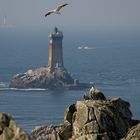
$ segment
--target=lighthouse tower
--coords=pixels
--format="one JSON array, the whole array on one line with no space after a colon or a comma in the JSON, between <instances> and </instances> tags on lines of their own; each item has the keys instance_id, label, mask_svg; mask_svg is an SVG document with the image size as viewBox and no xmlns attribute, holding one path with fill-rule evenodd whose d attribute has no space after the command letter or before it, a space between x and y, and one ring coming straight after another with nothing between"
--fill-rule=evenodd
<instances>
[{"instance_id":1,"label":"lighthouse tower","mask_svg":"<svg viewBox=\"0 0 140 140\"><path fill-rule=\"evenodd\" d=\"M54 28L54 33L50 33L49 38L50 36L49 49L49 56L48 63L48 67L52 70L56 68L64 68L63 59L63 51L62 44L63 36L62 32L58 31L57 27Z\"/></svg>"}]
</instances>

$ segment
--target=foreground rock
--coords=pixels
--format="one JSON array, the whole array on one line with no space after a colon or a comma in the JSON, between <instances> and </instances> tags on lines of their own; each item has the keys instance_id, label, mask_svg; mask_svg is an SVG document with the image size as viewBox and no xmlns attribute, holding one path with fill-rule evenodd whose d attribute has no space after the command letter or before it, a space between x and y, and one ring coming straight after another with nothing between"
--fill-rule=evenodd
<instances>
[{"instance_id":1,"label":"foreground rock","mask_svg":"<svg viewBox=\"0 0 140 140\"><path fill-rule=\"evenodd\" d=\"M133 127L129 130L127 134L122 140L140 140L140 122L139 124Z\"/></svg>"},{"instance_id":2,"label":"foreground rock","mask_svg":"<svg viewBox=\"0 0 140 140\"><path fill-rule=\"evenodd\" d=\"M129 108L130 104L120 98L114 98L110 100L106 99L102 92L94 88L91 88L88 93L84 96L84 100L80 101L77 101L76 104L70 105L66 110L64 119L64 123L58 126L42 126L34 129L32 133L32 136L33 140L86 140L118 140L124 138L123 140L128 140L127 136L129 139L132 135L131 131L127 134L128 131L131 127L133 131L137 132L137 136L139 136L139 131L140 129L136 127L132 128L135 125L139 123L139 121L134 121L132 118L132 114ZM134 140L136 139L131 139Z\"/></svg>"},{"instance_id":3,"label":"foreground rock","mask_svg":"<svg viewBox=\"0 0 140 140\"><path fill-rule=\"evenodd\" d=\"M11 116L9 114L5 113L0 113L0 140L30 140L29 136L27 136L29 135L25 133L21 128L17 127L16 123L15 122Z\"/></svg>"},{"instance_id":4,"label":"foreground rock","mask_svg":"<svg viewBox=\"0 0 140 140\"><path fill-rule=\"evenodd\" d=\"M14 76L10 84L10 87L13 88L36 88L53 89L69 89L87 88L91 87L91 84L79 83L76 79L75 81L67 71L66 69L62 68L57 68L52 71L47 67L42 67L44 68L41 68L33 70L29 70L25 73L21 73Z\"/></svg>"},{"instance_id":5,"label":"foreground rock","mask_svg":"<svg viewBox=\"0 0 140 140\"><path fill-rule=\"evenodd\" d=\"M67 122L63 122L65 123L58 125L60 126L45 126L37 127L33 130L32 135L32 140L62 140L62 139L64 140L68 140L72 135L72 127L70 123L66 121Z\"/></svg>"},{"instance_id":6,"label":"foreground rock","mask_svg":"<svg viewBox=\"0 0 140 140\"><path fill-rule=\"evenodd\" d=\"M102 92L92 87L89 91L89 92L84 95L84 99L82 101L78 101L74 104L71 105L66 109L63 123L57 126L43 126L37 127L33 130L31 134L31 139L22 129L18 127L13 119L9 114L5 113L0 113L0 140L140 140L140 121L132 119L132 114L129 108L130 104L126 101L122 100L121 98L117 98L107 99L106 98Z\"/></svg>"}]
</instances>

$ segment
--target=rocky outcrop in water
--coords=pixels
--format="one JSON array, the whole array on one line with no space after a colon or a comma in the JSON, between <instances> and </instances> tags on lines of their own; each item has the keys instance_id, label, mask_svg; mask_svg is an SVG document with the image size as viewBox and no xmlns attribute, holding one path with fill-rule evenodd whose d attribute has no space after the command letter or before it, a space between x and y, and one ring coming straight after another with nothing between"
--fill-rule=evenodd
<instances>
[{"instance_id":1,"label":"rocky outcrop in water","mask_svg":"<svg viewBox=\"0 0 140 140\"><path fill-rule=\"evenodd\" d=\"M42 68L41 68L33 70L29 70L25 73L21 73L14 76L10 84L10 87L15 88L34 88L57 89L64 87L65 85L69 85L74 83L74 80L67 71L68 70L58 68L52 72L50 70L48 67L44 67Z\"/></svg>"},{"instance_id":2,"label":"rocky outcrop in water","mask_svg":"<svg viewBox=\"0 0 140 140\"><path fill-rule=\"evenodd\" d=\"M21 128L17 127L16 123L15 122L11 116L7 113L0 113L0 140L30 140L30 138L28 134L24 132Z\"/></svg>"},{"instance_id":3,"label":"rocky outcrop in water","mask_svg":"<svg viewBox=\"0 0 140 140\"><path fill-rule=\"evenodd\" d=\"M19 88L23 89L28 88L39 88L55 90L58 89L86 89L91 87L92 85L88 83L79 83L79 81L72 78L70 74L66 69L62 68L57 68L53 69L53 71L48 67L44 67L42 68L41 68L33 70L29 70L25 73L21 73L14 76L9 86L11 88Z\"/></svg>"},{"instance_id":4,"label":"rocky outcrop in water","mask_svg":"<svg viewBox=\"0 0 140 140\"><path fill-rule=\"evenodd\" d=\"M127 140L132 136L133 132L132 132L133 131L137 132L136 136L139 136L138 132L140 131L139 127L133 128L132 127L137 124L140 122L132 119L132 114L129 108L130 104L126 101L125 101L120 98L118 98L106 99L102 92L94 88L91 88L88 93L84 95L84 99L82 101L78 101L74 104L70 105L66 110L64 118L64 123L60 125L56 126L44 126L38 127L33 130L32 135L33 140L69 140L118 140L124 138L123 140ZM129 132L127 131L131 128L133 130ZM136 139L131 139L134 140Z\"/></svg>"}]
</instances>

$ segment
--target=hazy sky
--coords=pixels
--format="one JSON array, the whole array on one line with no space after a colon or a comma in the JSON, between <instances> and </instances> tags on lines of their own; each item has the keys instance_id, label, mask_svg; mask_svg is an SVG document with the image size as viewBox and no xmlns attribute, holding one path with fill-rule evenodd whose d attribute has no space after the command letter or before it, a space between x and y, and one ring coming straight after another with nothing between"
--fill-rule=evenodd
<instances>
[{"instance_id":1,"label":"hazy sky","mask_svg":"<svg viewBox=\"0 0 140 140\"><path fill-rule=\"evenodd\" d=\"M7 24L12 24L16 27L33 28L33 27L38 28L45 28L43 27L51 28L55 26L55 25L60 26L63 28L81 28L86 29L107 28L105 29L114 28L129 28L131 29L140 28L140 0L0 0L0 24L2 24L3 20L3 16L6 15L7 19ZM55 8L57 4L62 4L64 3L68 3L69 5L62 10L62 15L53 15L46 18L45 19L44 15L47 10L53 9Z\"/></svg>"}]
</instances>

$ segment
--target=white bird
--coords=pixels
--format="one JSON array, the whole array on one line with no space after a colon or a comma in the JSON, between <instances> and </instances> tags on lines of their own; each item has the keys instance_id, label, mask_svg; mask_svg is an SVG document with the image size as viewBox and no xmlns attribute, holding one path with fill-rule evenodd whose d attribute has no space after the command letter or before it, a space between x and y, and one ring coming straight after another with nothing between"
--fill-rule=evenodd
<instances>
[{"instance_id":1,"label":"white bird","mask_svg":"<svg viewBox=\"0 0 140 140\"><path fill-rule=\"evenodd\" d=\"M61 14L60 11L61 9L67 5L69 5L67 3L62 5L57 6L57 8L53 10L49 11L45 14L45 17L52 14L52 13L57 14Z\"/></svg>"}]
</instances>

